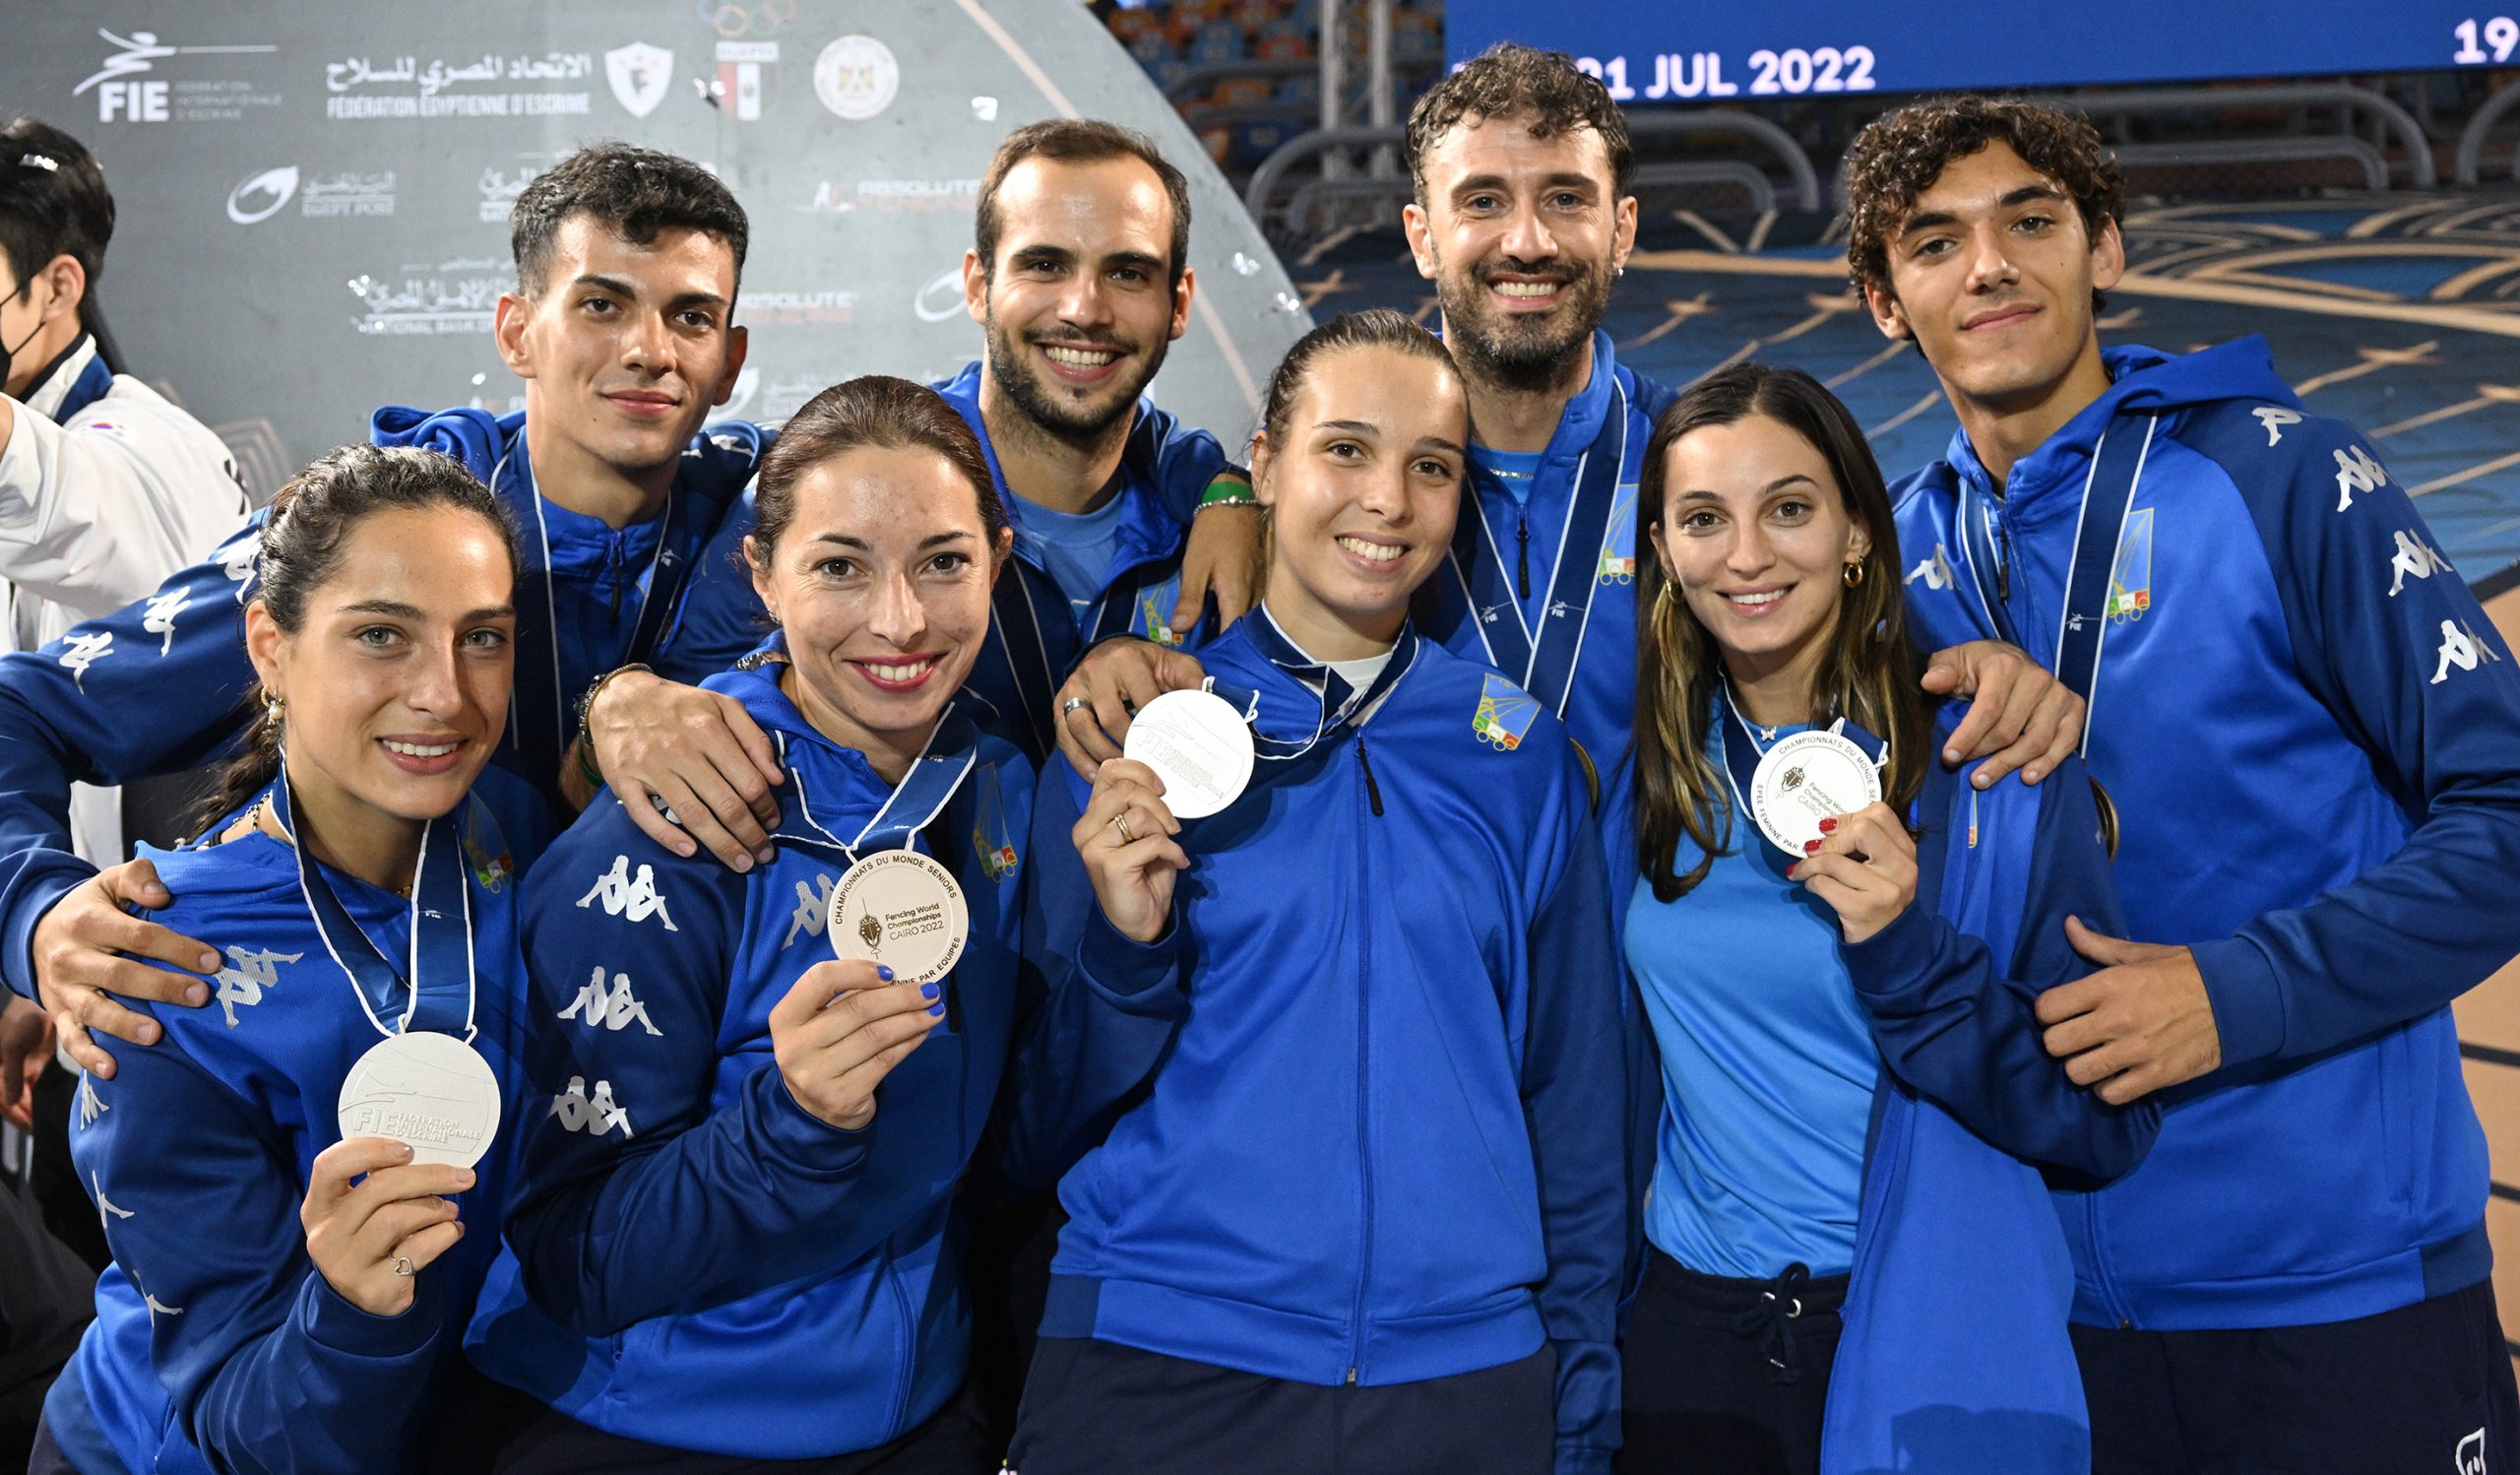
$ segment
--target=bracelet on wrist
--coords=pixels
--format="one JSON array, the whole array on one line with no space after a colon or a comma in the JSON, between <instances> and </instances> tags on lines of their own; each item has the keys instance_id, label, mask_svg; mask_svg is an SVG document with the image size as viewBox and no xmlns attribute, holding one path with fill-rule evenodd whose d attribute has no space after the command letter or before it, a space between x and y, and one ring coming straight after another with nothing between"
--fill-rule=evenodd
<instances>
[{"instance_id":1,"label":"bracelet on wrist","mask_svg":"<svg viewBox=\"0 0 2520 1475\"><path fill-rule=\"evenodd\" d=\"M643 663L629 663L602 673L591 683L576 706L576 735L573 745L580 773L594 788L602 788L603 779L594 751L594 744L588 725L593 707L600 692L611 679L628 673L637 672L653 673L652 668Z\"/></svg>"},{"instance_id":2,"label":"bracelet on wrist","mask_svg":"<svg viewBox=\"0 0 2520 1475\"><path fill-rule=\"evenodd\" d=\"M1231 476L1220 476L1210 481L1194 511L1203 512L1213 507L1256 505L1258 500L1252 486L1247 481Z\"/></svg>"}]
</instances>

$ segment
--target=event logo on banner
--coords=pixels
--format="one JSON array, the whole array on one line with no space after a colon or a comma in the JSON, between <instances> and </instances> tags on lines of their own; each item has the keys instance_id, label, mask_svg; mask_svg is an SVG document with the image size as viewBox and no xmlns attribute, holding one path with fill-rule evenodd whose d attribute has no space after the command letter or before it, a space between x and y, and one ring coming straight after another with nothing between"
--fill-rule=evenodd
<instances>
[{"instance_id":1,"label":"event logo on banner","mask_svg":"<svg viewBox=\"0 0 2520 1475\"><path fill-rule=\"evenodd\" d=\"M590 53L550 51L541 56L481 54L477 59L433 57L423 66L418 56L353 56L325 64L326 117L337 120L584 115L592 110L589 91L519 90L534 85L582 83L593 75L594 63Z\"/></svg>"},{"instance_id":2,"label":"event logo on banner","mask_svg":"<svg viewBox=\"0 0 2520 1475\"><path fill-rule=\"evenodd\" d=\"M495 165L484 166L477 180L479 221L484 224L506 224L511 218L515 201L539 170L530 165L521 164L512 176Z\"/></svg>"},{"instance_id":3,"label":"event logo on banner","mask_svg":"<svg viewBox=\"0 0 2520 1475\"><path fill-rule=\"evenodd\" d=\"M928 178L924 179L865 179L850 186L826 179L818 182L812 201L802 209L819 214L930 212L944 211L967 215L976 208L980 182L977 178Z\"/></svg>"},{"instance_id":4,"label":"event logo on banner","mask_svg":"<svg viewBox=\"0 0 2520 1475\"><path fill-rule=\"evenodd\" d=\"M453 259L434 266L405 266L396 280L382 281L364 274L347 282L347 289L360 300L362 311L354 321L357 331L364 336L427 336L457 334L489 334L497 299L513 281L513 267L502 258Z\"/></svg>"},{"instance_id":5,"label":"event logo on banner","mask_svg":"<svg viewBox=\"0 0 2520 1475\"><path fill-rule=\"evenodd\" d=\"M280 214L295 196L303 219L390 218L395 212L397 177L393 170L305 175L294 165L264 170L245 178L230 192L226 204L226 216L238 224L254 224Z\"/></svg>"},{"instance_id":6,"label":"event logo on banner","mask_svg":"<svg viewBox=\"0 0 2520 1475\"><path fill-rule=\"evenodd\" d=\"M294 165L261 171L243 180L230 192L226 202L226 214L234 224L250 225L268 219L283 210L295 195L300 181L299 171Z\"/></svg>"},{"instance_id":7,"label":"event logo on banner","mask_svg":"<svg viewBox=\"0 0 2520 1475\"><path fill-rule=\"evenodd\" d=\"M860 121L873 118L885 110L899 94L901 75L894 53L880 40L859 32L835 38L820 54L813 69L816 95L829 111L846 120Z\"/></svg>"},{"instance_id":8,"label":"event logo on banner","mask_svg":"<svg viewBox=\"0 0 2520 1475\"><path fill-rule=\"evenodd\" d=\"M958 264L948 268L923 286L914 298L914 312L920 322L944 323L967 314L967 304L963 268Z\"/></svg>"},{"instance_id":9,"label":"event logo on banner","mask_svg":"<svg viewBox=\"0 0 2520 1475\"><path fill-rule=\"evenodd\" d=\"M604 55L605 74L615 99L635 117L646 118L662 103L671 84L672 52L640 41L607 51Z\"/></svg>"},{"instance_id":10,"label":"event logo on banner","mask_svg":"<svg viewBox=\"0 0 2520 1475\"><path fill-rule=\"evenodd\" d=\"M278 106L282 99L278 92L258 91L254 82L233 78L159 78L153 75L158 62L184 56L273 54L279 49L271 44L161 45L155 32L135 31L126 36L99 27L97 34L118 49L102 58L99 69L73 89L74 97L95 90L99 122L237 121L247 107Z\"/></svg>"},{"instance_id":11,"label":"event logo on banner","mask_svg":"<svg viewBox=\"0 0 2520 1475\"><path fill-rule=\"evenodd\" d=\"M722 40L716 44L717 80L709 90L708 100L738 121L758 121L764 93L763 66L779 62L781 45L776 41Z\"/></svg>"}]
</instances>

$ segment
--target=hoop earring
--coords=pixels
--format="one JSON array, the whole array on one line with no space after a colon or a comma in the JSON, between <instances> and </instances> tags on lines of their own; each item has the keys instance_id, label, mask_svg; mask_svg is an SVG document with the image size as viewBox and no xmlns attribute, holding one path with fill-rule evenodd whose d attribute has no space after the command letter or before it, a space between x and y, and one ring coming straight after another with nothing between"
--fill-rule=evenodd
<instances>
[{"instance_id":1,"label":"hoop earring","mask_svg":"<svg viewBox=\"0 0 2520 1475\"><path fill-rule=\"evenodd\" d=\"M1842 580L1844 587L1850 590L1859 588L1864 581L1865 576L1863 563L1859 561L1842 565Z\"/></svg>"}]
</instances>

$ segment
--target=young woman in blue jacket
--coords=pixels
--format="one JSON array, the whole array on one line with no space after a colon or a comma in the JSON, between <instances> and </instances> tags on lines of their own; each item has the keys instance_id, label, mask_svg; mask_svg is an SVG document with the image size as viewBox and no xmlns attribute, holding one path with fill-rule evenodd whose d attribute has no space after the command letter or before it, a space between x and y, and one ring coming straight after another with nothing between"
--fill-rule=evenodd
<instances>
[{"instance_id":1,"label":"young woman in blue jacket","mask_svg":"<svg viewBox=\"0 0 2520 1475\"><path fill-rule=\"evenodd\" d=\"M1902 562L1880 473L1844 405L1801 372L1743 362L1699 380L1660 419L1644 465L1637 515L1655 555L1640 571L1639 695L1632 762L1621 778L1612 841L1636 847L1620 877L1623 948L1661 1054L1655 1165L1644 1214L1648 1263L1624 1331L1624 1470L1747 1472L2087 1469L2089 1436L2066 1329L2072 1273L2040 1171L2109 1175L2128 1169L2152 1140L2157 1109L2115 1110L2071 1085L2042 1048L2031 1004L2041 990L2087 972L2065 940L2068 914L2106 932L2116 915L2096 794L2075 758L2035 788L2000 781L1983 790L1932 760L1959 716L1922 693L1901 595ZM1812 728L1835 728L1877 766L1879 801L1856 793L1791 855L1764 833L1752 806L1767 750Z\"/></svg>"},{"instance_id":2,"label":"young woman in blue jacket","mask_svg":"<svg viewBox=\"0 0 2520 1475\"><path fill-rule=\"evenodd\" d=\"M1034 779L1018 750L978 732L962 686L989 627L990 592L1012 536L978 444L945 400L905 380L866 376L825 390L788 421L763 465L745 561L776 628L757 651L704 685L737 699L775 742L786 779L774 860L746 873L665 850L605 792L537 865L523 909L533 986L527 1058L539 1103L526 1131L520 1188L469 1346L478 1369L533 1400L497 1466L503 1470L994 1471L997 1453L963 1400L970 1323L951 1198L989 1122L1016 1026L1023 853ZM913 979L858 951L864 922L831 923L833 895L868 865L949 874L968 913L968 936L944 976ZM1019 1160L1030 1137L1019 1126L1003 1143Z\"/></svg>"},{"instance_id":3,"label":"young woman in blue jacket","mask_svg":"<svg viewBox=\"0 0 2520 1475\"><path fill-rule=\"evenodd\" d=\"M1034 852L1050 990L1103 996L1151 1027L1107 1032L1076 1067L1099 1079L1146 1076L1102 1140L1061 1183L1064 1227L1010 1463L1026 1475L1082 1472L1606 1470L1617 1407L1612 1330L1626 1221L1620 1000L1587 784L1565 734L1508 681L1420 638L1408 619L1410 595L1447 557L1470 432L1464 388L1439 341L1395 313L1337 318L1294 345L1271 383L1253 469L1273 528L1264 605L1201 652L1215 690L1247 723L1256 757L1248 787L1217 813L1181 820L1147 763L1109 759L1089 788L1053 764L1037 810Z\"/></svg>"},{"instance_id":4,"label":"young woman in blue jacket","mask_svg":"<svg viewBox=\"0 0 2520 1475\"><path fill-rule=\"evenodd\" d=\"M428 451L356 446L322 457L279 493L266 524L244 625L263 718L207 811L215 816L201 840L172 853L144 846L176 900L154 920L219 948L199 1008L157 1009L153 1048L117 1048L113 1078L86 1076L69 1140L115 1257L96 1287L97 1317L49 1398L33 1469L44 1471L395 1471L449 1468L433 1449L463 1446L437 1405L497 1238L503 1173L496 1150L472 1167L492 1122L514 1113L498 1082L513 1079L523 989L512 909L515 863L494 812L537 814L538 800L487 770L510 705L516 558L510 526L492 495L458 463ZM371 1050L387 1043L474 1053L480 1066L377 1119L355 1115ZM350 1131L368 1120L401 1138Z\"/></svg>"}]
</instances>

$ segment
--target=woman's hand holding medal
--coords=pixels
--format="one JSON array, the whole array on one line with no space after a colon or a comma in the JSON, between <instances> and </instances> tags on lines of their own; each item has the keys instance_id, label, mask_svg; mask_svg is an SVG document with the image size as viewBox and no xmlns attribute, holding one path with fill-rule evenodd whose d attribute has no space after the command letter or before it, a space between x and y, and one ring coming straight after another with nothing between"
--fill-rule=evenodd
<instances>
[{"instance_id":1,"label":"woman's hand holding medal","mask_svg":"<svg viewBox=\"0 0 2520 1475\"><path fill-rule=\"evenodd\" d=\"M1168 929L1176 873L1189 866L1188 856L1172 838L1180 827L1163 798L1164 784L1147 764L1122 757L1102 761L1095 772L1093 792L1070 836L1085 864L1104 916L1116 930L1138 942L1154 942Z\"/></svg>"},{"instance_id":2,"label":"woman's hand holding medal","mask_svg":"<svg viewBox=\"0 0 2520 1475\"><path fill-rule=\"evenodd\" d=\"M442 1163L415 1163L409 1144L384 1137L362 1136L339 1140L316 1157L300 1214L309 1257L337 1294L375 1316L397 1316L412 1305L416 1274L458 1243L465 1232L452 1196L473 1186L473 1170Z\"/></svg>"},{"instance_id":3,"label":"woman's hand holding medal","mask_svg":"<svg viewBox=\"0 0 2520 1475\"><path fill-rule=\"evenodd\" d=\"M856 1132L869 1124L876 1114L876 1090L889 1071L917 1047L944 1016L940 983L894 986L892 969L869 961L834 959L811 966L768 1015L776 1061L790 1095L807 1113L840 1129Z\"/></svg>"},{"instance_id":4,"label":"woman's hand holding medal","mask_svg":"<svg viewBox=\"0 0 2520 1475\"><path fill-rule=\"evenodd\" d=\"M1876 802L1854 812L1820 820L1823 837L1806 845L1807 855L1787 871L1838 914L1843 939L1850 944L1865 941L1898 918L1915 899L1919 871L1914 838L1887 803Z\"/></svg>"}]
</instances>

